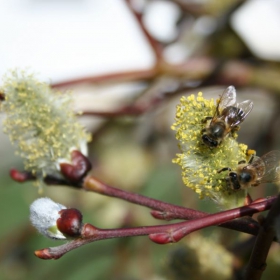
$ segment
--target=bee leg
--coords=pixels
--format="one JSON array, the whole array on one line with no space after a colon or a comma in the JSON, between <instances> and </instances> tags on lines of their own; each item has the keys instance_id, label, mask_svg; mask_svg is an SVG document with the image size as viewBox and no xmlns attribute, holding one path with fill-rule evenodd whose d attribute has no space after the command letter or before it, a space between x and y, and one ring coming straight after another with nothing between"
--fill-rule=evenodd
<instances>
[{"instance_id":1,"label":"bee leg","mask_svg":"<svg viewBox=\"0 0 280 280\"><path fill-rule=\"evenodd\" d=\"M226 183L228 189L232 189L231 186L230 182L230 178L228 177L225 179Z\"/></svg>"},{"instance_id":2,"label":"bee leg","mask_svg":"<svg viewBox=\"0 0 280 280\"><path fill-rule=\"evenodd\" d=\"M220 173L224 171L231 171L231 168L227 167L225 167L217 171L217 173Z\"/></svg>"},{"instance_id":3,"label":"bee leg","mask_svg":"<svg viewBox=\"0 0 280 280\"><path fill-rule=\"evenodd\" d=\"M248 162L250 164L253 162L255 155L253 154Z\"/></svg>"},{"instance_id":4,"label":"bee leg","mask_svg":"<svg viewBox=\"0 0 280 280\"><path fill-rule=\"evenodd\" d=\"M206 123L207 121L212 119L212 117L208 116L209 117L205 117L202 121L202 123Z\"/></svg>"},{"instance_id":5,"label":"bee leg","mask_svg":"<svg viewBox=\"0 0 280 280\"><path fill-rule=\"evenodd\" d=\"M248 162L251 163L252 163L253 160L256 155L256 151L251 149L248 149L246 152L246 157Z\"/></svg>"},{"instance_id":6,"label":"bee leg","mask_svg":"<svg viewBox=\"0 0 280 280\"><path fill-rule=\"evenodd\" d=\"M258 179L254 184L251 184L252 187L255 187L259 185L260 183Z\"/></svg>"},{"instance_id":7,"label":"bee leg","mask_svg":"<svg viewBox=\"0 0 280 280\"><path fill-rule=\"evenodd\" d=\"M246 160L242 160L238 162L238 165L243 164L247 163L246 162Z\"/></svg>"},{"instance_id":8,"label":"bee leg","mask_svg":"<svg viewBox=\"0 0 280 280\"><path fill-rule=\"evenodd\" d=\"M241 128L239 126L235 126L231 128L231 132L230 133L232 137L237 138L237 134L235 133Z\"/></svg>"},{"instance_id":9,"label":"bee leg","mask_svg":"<svg viewBox=\"0 0 280 280\"><path fill-rule=\"evenodd\" d=\"M237 126L232 127L231 132L233 133L237 132L240 128L241 127L237 125Z\"/></svg>"}]
</instances>

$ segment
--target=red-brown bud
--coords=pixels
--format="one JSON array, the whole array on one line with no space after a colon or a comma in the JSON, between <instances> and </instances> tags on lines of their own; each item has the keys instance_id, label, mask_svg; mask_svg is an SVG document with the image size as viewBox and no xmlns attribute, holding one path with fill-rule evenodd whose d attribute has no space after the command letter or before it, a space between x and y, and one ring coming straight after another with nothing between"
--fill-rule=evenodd
<instances>
[{"instance_id":1,"label":"red-brown bud","mask_svg":"<svg viewBox=\"0 0 280 280\"><path fill-rule=\"evenodd\" d=\"M60 166L61 172L64 176L66 178L70 181L74 183L76 183L80 182L91 169L92 166L88 158L81 153L80 151L76 150L75 150L71 152L71 159L72 163L71 164L67 163L60 163Z\"/></svg>"},{"instance_id":2,"label":"red-brown bud","mask_svg":"<svg viewBox=\"0 0 280 280\"><path fill-rule=\"evenodd\" d=\"M80 211L76 209L72 208L68 209L63 209L59 211L60 216L61 217L57 219L57 226L60 232L64 234L72 237L76 237L80 236L82 227L82 215Z\"/></svg>"},{"instance_id":3,"label":"red-brown bud","mask_svg":"<svg viewBox=\"0 0 280 280\"><path fill-rule=\"evenodd\" d=\"M253 201L252 200L252 204L258 203L268 200L265 198L260 198L256 199Z\"/></svg>"},{"instance_id":4,"label":"red-brown bud","mask_svg":"<svg viewBox=\"0 0 280 280\"><path fill-rule=\"evenodd\" d=\"M164 212L163 211L153 210L150 212L153 217L157 219L164 220L165 220Z\"/></svg>"},{"instance_id":5,"label":"red-brown bud","mask_svg":"<svg viewBox=\"0 0 280 280\"><path fill-rule=\"evenodd\" d=\"M44 249L38 250L37 249L34 253L38 258L46 260L53 259L55 258L50 254L50 253L48 248Z\"/></svg>"},{"instance_id":6,"label":"red-brown bud","mask_svg":"<svg viewBox=\"0 0 280 280\"><path fill-rule=\"evenodd\" d=\"M246 206L250 205L253 201L250 195L251 194L247 194L245 198L245 199L244 205Z\"/></svg>"},{"instance_id":7,"label":"red-brown bud","mask_svg":"<svg viewBox=\"0 0 280 280\"><path fill-rule=\"evenodd\" d=\"M165 233L157 233L153 234L150 234L149 236L150 240L158 244L164 244L173 243L174 241L169 234Z\"/></svg>"},{"instance_id":8,"label":"red-brown bud","mask_svg":"<svg viewBox=\"0 0 280 280\"><path fill-rule=\"evenodd\" d=\"M34 179L35 177L29 172L24 171L22 172L15 169L11 169L10 172L10 177L15 181L19 182L23 183L21 182L26 182L26 181Z\"/></svg>"},{"instance_id":9,"label":"red-brown bud","mask_svg":"<svg viewBox=\"0 0 280 280\"><path fill-rule=\"evenodd\" d=\"M169 221L169 220L173 219L173 214L169 212L154 210L153 210L150 212L153 217L157 219Z\"/></svg>"},{"instance_id":10,"label":"red-brown bud","mask_svg":"<svg viewBox=\"0 0 280 280\"><path fill-rule=\"evenodd\" d=\"M81 234L82 238L87 238L96 236L98 233L98 228L97 228L90 224L87 223L83 226Z\"/></svg>"}]
</instances>

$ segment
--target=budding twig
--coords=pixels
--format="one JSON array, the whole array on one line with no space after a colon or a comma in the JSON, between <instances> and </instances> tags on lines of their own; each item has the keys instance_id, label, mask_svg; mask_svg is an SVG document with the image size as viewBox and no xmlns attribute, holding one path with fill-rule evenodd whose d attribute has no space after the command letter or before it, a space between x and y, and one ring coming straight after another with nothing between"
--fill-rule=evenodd
<instances>
[{"instance_id":1,"label":"budding twig","mask_svg":"<svg viewBox=\"0 0 280 280\"><path fill-rule=\"evenodd\" d=\"M210 215L204 212L188 208L175 205L154 199L138 194L133 193L123 190L115 188L111 186L105 184L92 176L89 176L84 179L83 189L101 194L108 196L114 197L153 209L151 213L155 218L167 220L178 219L187 219L191 220L204 217ZM242 220L226 222L220 226L223 227L232 229L254 235L256 235L258 231L258 223L251 219L245 219L247 220Z\"/></svg>"},{"instance_id":2,"label":"budding twig","mask_svg":"<svg viewBox=\"0 0 280 280\"><path fill-rule=\"evenodd\" d=\"M213 214L193 220L166 225L152 226L118 229L101 229L89 224L84 224L80 237L66 244L60 246L43 249L34 252L36 256L43 259L57 259L61 257L66 253L74 249L86 244L100 240L114 238L138 236L148 235L151 240L160 244L164 244L177 242L190 233L203 228L220 224L226 221L264 211L270 208L273 203L277 198L273 197L261 202L251 204L250 206L245 206Z\"/></svg>"},{"instance_id":3,"label":"budding twig","mask_svg":"<svg viewBox=\"0 0 280 280\"><path fill-rule=\"evenodd\" d=\"M48 175L44 179L45 183L50 186L55 185L55 186L59 185L70 186L76 188L83 188L84 190L93 192L108 196L117 198L152 209L151 214L154 218L163 220L184 219L191 220L208 216L209 213L204 212L168 203L151 198L138 194L119 189L105 184L92 176L87 176L84 181L84 183L72 183L66 180ZM248 217L245 219L241 219L234 221L229 221L225 222L219 226L254 235L257 235L259 228L259 224L254 220ZM33 180L37 178L32 177L29 172L20 172L14 169L11 173L11 177L18 182L23 182L27 180ZM267 202L264 198L263 203ZM22 178L26 178L26 180L22 180Z\"/></svg>"}]
</instances>

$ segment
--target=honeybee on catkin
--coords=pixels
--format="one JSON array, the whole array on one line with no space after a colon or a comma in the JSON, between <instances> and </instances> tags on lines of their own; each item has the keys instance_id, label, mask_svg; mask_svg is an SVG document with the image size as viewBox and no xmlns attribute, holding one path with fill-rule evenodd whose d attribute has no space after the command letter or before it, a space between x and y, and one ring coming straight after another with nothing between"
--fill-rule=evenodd
<instances>
[{"instance_id":1,"label":"honeybee on catkin","mask_svg":"<svg viewBox=\"0 0 280 280\"><path fill-rule=\"evenodd\" d=\"M232 171L230 168L226 167L218 171L219 173L228 170L229 172L225 179L228 187L234 190L245 189L252 186L254 187L259 185L262 183L271 183L280 182L280 151L274 150L262 156L263 157L252 156L249 162L247 163L243 161L239 163L235 171Z\"/></svg>"},{"instance_id":2,"label":"honeybee on catkin","mask_svg":"<svg viewBox=\"0 0 280 280\"><path fill-rule=\"evenodd\" d=\"M239 125L244 121L247 116L251 111L253 107L253 103L251 100L247 100L240 103L236 103L236 91L234 86L229 86L223 93L219 100L218 100L214 115L213 117L206 117L204 121L207 122L206 127L202 131L202 139L203 143L211 148L217 147L229 133L233 132L239 129Z\"/></svg>"}]
</instances>

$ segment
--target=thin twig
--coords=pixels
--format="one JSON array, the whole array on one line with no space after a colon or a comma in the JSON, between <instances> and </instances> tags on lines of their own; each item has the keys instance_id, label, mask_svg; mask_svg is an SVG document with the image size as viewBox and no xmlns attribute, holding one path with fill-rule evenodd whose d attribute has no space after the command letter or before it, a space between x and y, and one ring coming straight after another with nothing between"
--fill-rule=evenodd
<instances>
[{"instance_id":1,"label":"thin twig","mask_svg":"<svg viewBox=\"0 0 280 280\"><path fill-rule=\"evenodd\" d=\"M153 209L152 214L155 218L166 219L164 220L179 219L189 219L191 220L204 217L210 214L200 211L196 210L175 205L154 199L138 194L132 193L124 190L118 189L103 183L92 176L89 176L84 179L83 189L89 191L95 192L104 195L121 199L135 204L144 206ZM258 231L258 225L254 220L250 219L240 220L223 223L221 226L222 227L228 228L243 232L254 235L256 235ZM268 200L264 200L264 204L266 204Z\"/></svg>"},{"instance_id":2,"label":"thin twig","mask_svg":"<svg viewBox=\"0 0 280 280\"><path fill-rule=\"evenodd\" d=\"M138 80L138 81L155 78L154 77L158 73L157 69L151 68L153 69L141 70L137 71L137 70L133 71L110 73L102 75L90 76L75 79L62 82L52 83L52 87L54 88L65 87L73 86L78 84L87 83L91 83L98 84L103 83L118 82L133 81Z\"/></svg>"},{"instance_id":3,"label":"thin twig","mask_svg":"<svg viewBox=\"0 0 280 280\"><path fill-rule=\"evenodd\" d=\"M71 183L65 180L47 175L44 179L45 183L50 186L55 186L60 185L77 188L83 188L84 190L93 192L112 197L118 198L135 204L144 206L152 209L151 213L155 218L164 220L181 219L193 219L205 217L210 214L204 212L188 208L175 205L154 199L138 194L115 188L105 184L92 176L85 177L83 184ZM219 226L235 230L253 235L257 235L259 227L258 223L254 220L248 217L245 219L241 219L224 223ZM11 177L15 180L22 183L23 182L37 179L29 172L21 172L13 168L10 172ZM263 199L263 203L266 203L267 199Z\"/></svg>"},{"instance_id":4,"label":"thin twig","mask_svg":"<svg viewBox=\"0 0 280 280\"><path fill-rule=\"evenodd\" d=\"M159 64L163 58L162 57L162 47L159 42L156 41L150 34L143 23L142 18L142 13L137 12L133 7L131 0L126 0L125 2L138 23L139 26L144 34L146 38L153 50L156 58L156 64Z\"/></svg>"},{"instance_id":5,"label":"thin twig","mask_svg":"<svg viewBox=\"0 0 280 280\"><path fill-rule=\"evenodd\" d=\"M145 101L141 100L136 100L133 104L125 106L117 110L113 111L83 111L83 115L88 115L111 118L113 117L128 116L138 116L146 113L149 111L153 110L164 102L176 95L183 95L189 90L194 88L180 80L178 81L173 81L172 87L168 86L168 85L159 89L157 88L155 92L152 97ZM176 82L176 86L174 85ZM144 93L140 94L143 95Z\"/></svg>"},{"instance_id":6,"label":"thin twig","mask_svg":"<svg viewBox=\"0 0 280 280\"><path fill-rule=\"evenodd\" d=\"M257 280L261 279L262 274L266 267L266 260L267 256L275 235L274 223L276 218L278 218L280 214L280 196L279 194L273 203L272 207L267 216L261 224L260 230L255 242L255 244L248 264L245 273L245 279L252 280Z\"/></svg>"},{"instance_id":7,"label":"thin twig","mask_svg":"<svg viewBox=\"0 0 280 280\"><path fill-rule=\"evenodd\" d=\"M213 214L193 220L166 225L152 226L118 229L100 229L89 224L85 224L82 233L81 237L63 245L39 250L35 252L35 255L40 258L47 259L58 259L66 253L81 246L100 240L116 238L149 235L150 239L156 243L163 244L177 242L190 233L206 227L217 225L230 220L240 217L254 214L255 213L264 211L270 208L276 198L269 198L265 202L254 203L249 206L245 206Z\"/></svg>"}]
</instances>

